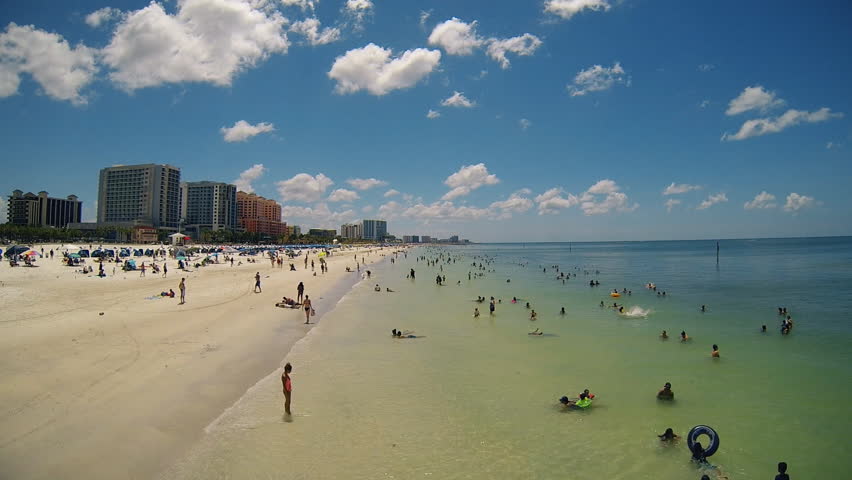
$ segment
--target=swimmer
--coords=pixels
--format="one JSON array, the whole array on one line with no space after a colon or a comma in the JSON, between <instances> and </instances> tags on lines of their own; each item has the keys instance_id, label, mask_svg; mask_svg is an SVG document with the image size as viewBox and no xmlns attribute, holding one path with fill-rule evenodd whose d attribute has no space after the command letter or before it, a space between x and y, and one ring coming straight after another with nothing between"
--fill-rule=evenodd
<instances>
[{"instance_id":1,"label":"swimmer","mask_svg":"<svg viewBox=\"0 0 852 480\"><path fill-rule=\"evenodd\" d=\"M530 309L530 303L528 302L526 302L525 308Z\"/></svg>"},{"instance_id":2,"label":"swimmer","mask_svg":"<svg viewBox=\"0 0 852 480\"><path fill-rule=\"evenodd\" d=\"M776 475L775 480L790 480L790 476L786 473L788 468L786 462L779 462L778 465L778 475Z\"/></svg>"},{"instance_id":3,"label":"swimmer","mask_svg":"<svg viewBox=\"0 0 852 480\"><path fill-rule=\"evenodd\" d=\"M669 338L666 330L663 330L661 334L660 333L660 338L665 340Z\"/></svg>"},{"instance_id":4,"label":"swimmer","mask_svg":"<svg viewBox=\"0 0 852 480\"><path fill-rule=\"evenodd\" d=\"M400 330L394 329L392 331L392 336L395 338L401 339L414 338L418 338L417 336L412 334L409 332L404 332Z\"/></svg>"},{"instance_id":5,"label":"swimmer","mask_svg":"<svg viewBox=\"0 0 852 480\"><path fill-rule=\"evenodd\" d=\"M515 304L516 302L517 304L517 298L515 297L514 296L511 303Z\"/></svg>"},{"instance_id":6,"label":"swimmer","mask_svg":"<svg viewBox=\"0 0 852 480\"><path fill-rule=\"evenodd\" d=\"M563 306L560 311L560 315L564 315L566 314L565 309Z\"/></svg>"},{"instance_id":7,"label":"swimmer","mask_svg":"<svg viewBox=\"0 0 852 480\"><path fill-rule=\"evenodd\" d=\"M680 335L681 337L681 341L684 342L691 340L689 336L687 335L685 331L682 331Z\"/></svg>"},{"instance_id":8,"label":"swimmer","mask_svg":"<svg viewBox=\"0 0 852 480\"><path fill-rule=\"evenodd\" d=\"M604 303L602 300L600 303L600 307L603 308L605 307Z\"/></svg>"},{"instance_id":9,"label":"swimmer","mask_svg":"<svg viewBox=\"0 0 852 480\"><path fill-rule=\"evenodd\" d=\"M381 288L380 288L379 284L376 284L374 288L374 291L379 292L381 292Z\"/></svg>"},{"instance_id":10,"label":"swimmer","mask_svg":"<svg viewBox=\"0 0 852 480\"><path fill-rule=\"evenodd\" d=\"M479 312L478 308L475 308L473 316L475 317L479 317L480 316L480 312Z\"/></svg>"},{"instance_id":11,"label":"swimmer","mask_svg":"<svg viewBox=\"0 0 852 480\"><path fill-rule=\"evenodd\" d=\"M389 288L386 288L386 292L395 293L395 291Z\"/></svg>"},{"instance_id":12,"label":"swimmer","mask_svg":"<svg viewBox=\"0 0 852 480\"><path fill-rule=\"evenodd\" d=\"M762 325L761 330L762 333L766 333L767 329L766 325L764 325L766 324Z\"/></svg>"},{"instance_id":13,"label":"swimmer","mask_svg":"<svg viewBox=\"0 0 852 480\"><path fill-rule=\"evenodd\" d=\"M618 309L619 313L622 314L624 313L624 307L622 306L621 305Z\"/></svg>"},{"instance_id":14,"label":"swimmer","mask_svg":"<svg viewBox=\"0 0 852 480\"><path fill-rule=\"evenodd\" d=\"M586 393L582 393L577 401L570 400L567 396L563 396L559 401L564 407L574 409L582 409L587 408L591 406L592 401Z\"/></svg>"},{"instance_id":15,"label":"swimmer","mask_svg":"<svg viewBox=\"0 0 852 480\"><path fill-rule=\"evenodd\" d=\"M661 441L667 442L669 441L673 441L676 439L680 437L674 433L672 428L667 428L663 434L657 436L661 439Z\"/></svg>"},{"instance_id":16,"label":"swimmer","mask_svg":"<svg viewBox=\"0 0 852 480\"><path fill-rule=\"evenodd\" d=\"M543 332L539 330L541 329L536 328L534 331L528 333L528 335L539 336L543 335Z\"/></svg>"},{"instance_id":17,"label":"swimmer","mask_svg":"<svg viewBox=\"0 0 852 480\"><path fill-rule=\"evenodd\" d=\"M530 319L531 321L535 321L537 318L537 313L534 311L536 310L532 310L530 315Z\"/></svg>"},{"instance_id":18,"label":"swimmer","mask_svg":"<svg viewBox=\"0 0 852 480\"><path fill-rule=\"evenodd\" d=\"M715 344L712 345L712 350L711 357L714 358L720 358L720 355L718 346Z\"/></svg>"},{"instance_id":19,"label":"swimmer","mask_svg":"<svg viewBox=\"0 0 852 480\"><path fill-rule=\"evenodd\" d=\"M657 393L657 398L661 400L674 400L674 394L671 388L671 383L666 382L663 388Z\"/></svg>"},{"instance_id":20,"label":"swimmer","mask_svg":"<svg viewBox=\"0 0 852 480\"><path fill-rule=\"evenodd\" d=\"M698 463L703 464L707 463L705 451L702 446L700 442L694 442L692 449L692 460Z\"/></svg>"},{"instance_id":21,"label":"swimmer","mask_svg":"<svg viewBox=\"0 0 852 480\"><path fill-rule=\"evenodd\" d=\"M702 312L706 312L706 306L704 305L702 305L700 309L701 311Z\"/></svg>"}]
</instances>

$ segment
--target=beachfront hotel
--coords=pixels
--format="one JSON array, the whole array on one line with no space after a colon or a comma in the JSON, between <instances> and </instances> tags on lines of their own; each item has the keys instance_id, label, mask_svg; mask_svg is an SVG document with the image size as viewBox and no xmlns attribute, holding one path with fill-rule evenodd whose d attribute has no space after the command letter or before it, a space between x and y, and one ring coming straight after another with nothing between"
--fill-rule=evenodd
<instances>
[{"instance_id":1,"label":"beachfront hotel","mask_svg":"<svg viewBox=\"0 0 852 480\"><path fill-rule=\"evenodd\" d=\"M74 195L69 195L66 199L49 197L47 191L41 191L37 195L30 192L24 193L20 190L14 190L8 199L7 222L12 225L65 228L69 223L80 222L82 210L82 202Z\"/></svg>"},{"instance_id":2,"label":"beachfront hotel","mask_svg":"<svg viewBox=\"0 0 852 480\"><path fill-rule=\"evenodd\" d=\"M361 221L362 231L362 238L377 241L381 241L387 234L387 222L383 220L374 220L366 219Z\"/></svg>"},{"instance_id":3,"label":"beachfront hotel","mask_svg":"<svg viewBox=\"0 0 852 480\"><path fill-rule=\"evenodd\" d=\"M255 194L239 191L237 194L237 220L239 227L245 230L246 232L264 234L274 238L281 237L287 232L286 223L281 221L281 205L274 201Z\"/></svg>"},{"instance_id":4,"label":"beachfront hotel","mask_svg":"<svg viewBox=\"0 0 852 480\"><path fill-rule=\"evenodd\" d=\"M355 223L353 224L342 224L340 228L340 237L347 239L360 239L362 236L362 227L360 223Z\"/></svg>"},{"instance_id":5,"label":"beachfront hotel","mask_svg":"<svg viewBox=\"0 0 852 480\"><path fill-rule=\"evenodd\" d=\"M238 227L237 216L237 190L235 185L221 182L201 181L197 182L185 182L181 184L181 221L185 233L198 239L202 232L224 230L233 231Z\"/></svg>"},{"instance_id":6,"label":"beachfront hotel","mask_svg":"<svg viewBox=\"0 0 852 480\"><path fill-rule=\"evenodd\" d=\"M178 231L180 219L180 169L169 165L142 164L108 167L100 170L97 220L99 224L135 224L149 226L153 228Z\"/></svg>"}]
</instances>

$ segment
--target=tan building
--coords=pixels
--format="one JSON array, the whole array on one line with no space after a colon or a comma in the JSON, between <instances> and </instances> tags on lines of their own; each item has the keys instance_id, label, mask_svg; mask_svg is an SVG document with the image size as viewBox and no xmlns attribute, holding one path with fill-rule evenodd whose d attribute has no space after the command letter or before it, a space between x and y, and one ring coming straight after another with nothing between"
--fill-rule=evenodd
<instances>
[{"instance_id":1,"label":"tan building","mask_svg":"<svg viewBox=\"0 0 852 480\"><path fill-rule=\"evenodd\" d=\"M70 223L77 223L81 221L82 203L75 195L70 195L65 199L49 197L47 192L41 191L36 195L32 193L24 193L20 190L16 190L8 197L7 220L10 225L47 226L63 228Z\"/></svg>"},{"instance_id":2,"label":"tan building","mask_svg":"<svg viewBox=\"0 0 852 480\"><path fill-rule=\"evenodd\" d=\"M276 238L284 236L286 232L286 224L281 221L281 206L273 200L264 198L253 193L247 193L241 191L237 193L237 219L239 226L247 232L263 234Z\"/></svg>"}]
</instances>

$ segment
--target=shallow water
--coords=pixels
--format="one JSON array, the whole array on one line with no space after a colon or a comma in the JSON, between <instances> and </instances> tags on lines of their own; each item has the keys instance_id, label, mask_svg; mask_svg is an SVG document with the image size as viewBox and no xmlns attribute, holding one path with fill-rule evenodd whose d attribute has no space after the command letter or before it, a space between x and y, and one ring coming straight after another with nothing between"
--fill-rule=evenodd
<instances>
[{"instance_id":1,"label":"shallow water","mask_svg":"<svg viewBox=\"0 0 852 480\"><path fill-rule=\"evenodd\" d=\"M651 242L572 244L512 244L414 250L405 258L373 268L374 280L358 284L285 359L293 364L293 418L284 417L279 371L262 380L211 426L191 454L165 476L172 478L512 478L698 479L702 473L690 461L685 442L663 447L655 436L669 426L683 436L693 425L708 424L718 431L722 448L709 460L732 479L773 478L777 461L788 461L792 478L844 479L852 464L844 446L850 426L848 400L852 391L852 323L852 238L723 241L717 269L714 242ZM449 286L435 286L436 268L415 261L415 256L441 251L461 258L443 267ZM556 401L562 395L575 396L586 387L596 394L594 406L584 411L563 411ZM494 256L494 272L468 282L472 255ZM786 306L796 322L791 336L780 336L777 306ZM673 384L675 402L657 402L654 394L667 380ZM479 295L501 297L495 316L488 316L488 304L472 302ZM411 329L424 338L399 340L390 338L391 328ZM600 301L623 303L632 317L599 306ZM578 275L564 283L556 278L555 265ZM610 298L612 288L632 290L632 295ZM650 281L667 294L664 298L643 287ZM525 301L538 312L538 320L531 323ZM713 343L720 346L721 359L709 358ZM682 344L676 337L684 329L693 340ZM547 335L530 337L527 332L538 326ZM417 270L417 281L405 279L409 267ZM397 292L373 292L374 282ZM672 338L662 342L657 335L665 328ZM483 316L473 319L473 307L479 307ZM594 278L602 285L591 289L587 283ZM511 305L513 295L525 300Z\"/></svg>"}]
</instances>

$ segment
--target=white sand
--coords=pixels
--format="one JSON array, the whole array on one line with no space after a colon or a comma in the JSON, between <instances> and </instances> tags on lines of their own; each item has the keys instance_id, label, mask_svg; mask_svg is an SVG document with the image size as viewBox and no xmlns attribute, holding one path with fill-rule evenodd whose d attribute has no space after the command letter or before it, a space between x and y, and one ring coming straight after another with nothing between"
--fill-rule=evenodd
<instances>
[{"instance_id":1,"label":"white sand","mask_svg":"<svg viewBox=\"0 0 852 480\"><path fill-rule=\"evenodd\" d=\"M300 257L294 260L298 271L274 268L257 256L258 262L240 266L212 265L187 273L178 270L176 261L170 260L168 279L147 270L145 279L136 272L112 272L113 264L106 264L107 279L75 273L76 268L61 266L59 256L39 260L36 268L0 266L0 457L0 478L101 478L106 479L151 478L185 452L203 433L204 427L241 396L255 382L278 367L292 345L309 331L303 310L280 309L273 306L284 295L295 298L298 281L304 281L307 293L315 302L346 277L345 266L355 267L352 250L329 257L330 274L321 275L316 261L316 278ZM179 294L178 282L186 276L187 304L168 298L145 299L172 288ZM254 273L261 272L263 293L253 294ZM373 250L366 261L378 262L387 251Z\"/></svg>"}]
</instances>

